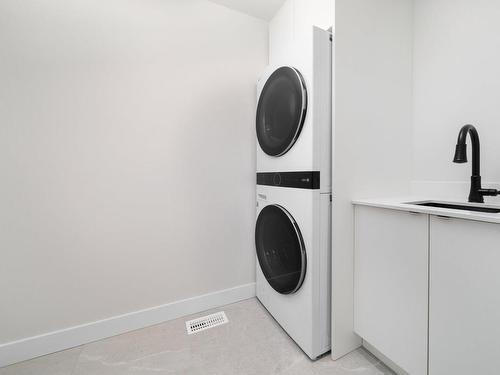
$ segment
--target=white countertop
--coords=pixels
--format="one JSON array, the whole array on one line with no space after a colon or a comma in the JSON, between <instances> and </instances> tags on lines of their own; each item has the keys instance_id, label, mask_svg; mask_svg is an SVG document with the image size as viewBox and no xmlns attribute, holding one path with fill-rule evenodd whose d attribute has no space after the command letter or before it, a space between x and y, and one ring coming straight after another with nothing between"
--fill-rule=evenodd
<instances>
[{"instance_id":1,"label":"white countertop","mask_svg":"<svg viewBox=\"0 0 500 375\"><path fill-rule=\"evenodd\" d=\"M425 197L392 197L390 198L362 199L352 201L353 205L358 205L376 207L419 213L457 218L471 220L487 222L500 224L500 213L487 213L461 210L444 208L440 208L416 205L411 203L420 203L432 201L442 203L458 204L468 206L479 206L496 208L500 208L500 206L485 204L472 204L465 201L452 200L432 199Z\"/></svg>"}]
</instances>

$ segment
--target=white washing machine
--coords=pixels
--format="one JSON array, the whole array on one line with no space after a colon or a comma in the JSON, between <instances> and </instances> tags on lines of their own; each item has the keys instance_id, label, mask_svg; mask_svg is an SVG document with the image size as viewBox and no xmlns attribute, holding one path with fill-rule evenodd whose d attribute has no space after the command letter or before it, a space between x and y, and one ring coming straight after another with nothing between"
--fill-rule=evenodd
<instances>
[{"instance_id":1,"label":"white washing machine","mask_svg":"<svg viewBox=\"0 0 500 375\"><path fill-rule=\"evenodd\" d=\"M331 33L314 27L310 43L288 48L279 64L269 67L258 84L258 95L259 99L256 118L257 148L257 212L255 239L257 257L256 284L257 297L282 327L310 358L314 359L330 350L331 295L331 190L332 88Z\"/></svg>"},{"instance_id":2,"label":"white washing machine","mask_svg":"<svg viewBox=\"0 0 500 375\"><path fill-rule=\"evenodd\" d=\"M321 191L331 191L331 127L332 121L331 106L332 40L330 32L314 27L310 41L301 43L287 49L287 54L266 69L257 86L258 105L256 119L257 153L257 172L315 171L320 173Z\"/></svg>"},{"instance_id":3,"label":"white washing machine","mask_svg":"<svg viewBox=\"0 0 500 375\"><path fill-rule=\"evenodd\" d=\"M255 232L256 251L257 255L256 290L257 297L265 307L288 334L311 359L315 359L330 350L331 292L331 193L321 193L312 180L308 183L303 182L310 177L296 173L290 177L286 174L281 175L282 183L281 187L257 185L257 216Z\"/></svg>"}]
</instances>

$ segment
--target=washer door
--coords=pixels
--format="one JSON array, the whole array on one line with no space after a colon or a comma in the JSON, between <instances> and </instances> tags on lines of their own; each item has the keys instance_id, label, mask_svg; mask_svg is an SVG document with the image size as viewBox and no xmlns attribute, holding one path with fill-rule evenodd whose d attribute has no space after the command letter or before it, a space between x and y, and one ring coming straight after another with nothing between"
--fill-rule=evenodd
<instances>
[{"instance_id":1,"label":"washer door","mask_svg":"<svg viewBox=\"0 0 500 375\"><path fill-rule=\"evenodd\" d=\"M299 136L301 130L305 119L307 107L307 91L302 77L299 71L290 67L282 67L274 71L264 86L260 96L257 109L256 124L256 128L257 136L260 146L265 153L272 156L280 156L286 153L293 145Z\"/></svg>"},{"instance_id":2,"label":"washer door","mask_svg":"<svg viewBox=\"0 0 500 375\"><path fill-rule=\"evenodd\" d=\"M269 205L262 209L257 219L255 233L256 251L261 270L269 283L278 293L285 294L295 293L301 286L304 280L306 271L306 255L304 243L300 230L292 216L282 207L277 205Z\"/></svg>"}]
</instances>

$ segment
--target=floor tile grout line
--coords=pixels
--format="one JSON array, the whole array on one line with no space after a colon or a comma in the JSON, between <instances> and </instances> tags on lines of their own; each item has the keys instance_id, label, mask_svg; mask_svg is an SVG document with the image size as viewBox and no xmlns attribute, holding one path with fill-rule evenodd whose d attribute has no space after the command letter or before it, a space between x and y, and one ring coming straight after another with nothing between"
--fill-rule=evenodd
<instances>
[{"instance_id":1,"label":"floor tile grout line","mask_svg":"<svg viewBox=\"0 0 500 375\"><path fill-rule=\"evenodd\" d=\"M78 348L80 349L77 357L76 358L75 362L70 373L70 375L74 375L81 356L83 352L83 350L86 345L86 344L82 345Z\"/></svg>"}]
</instances>

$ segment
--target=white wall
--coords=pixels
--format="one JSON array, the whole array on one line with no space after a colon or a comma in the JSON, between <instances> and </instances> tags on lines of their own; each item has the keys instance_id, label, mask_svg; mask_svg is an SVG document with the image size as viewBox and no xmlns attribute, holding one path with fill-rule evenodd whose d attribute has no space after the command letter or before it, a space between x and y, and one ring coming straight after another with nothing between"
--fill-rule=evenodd
<instances>
[{"instance_id":1,"label":"white wall","mask_svg":"<svg viewBox=\"0 0 500 375\"><path fill-rule=\"evenodd\" d=\"M412 83L412 0L336 0L335 39L335 78L333 208L333 256L332 280L333 284L332 355L335 360L360 345L360 340L352 333L353 321L353 216L352 199L357 198L408 194L411 175L411 145L412 129L411 125Z\"/></svg>"},{"instance_id":2,"label":"white wall","mask_svg":"<svg viewBox=\"0 0 500 375\"><path fill-rule=\"evenodd\" d=\"M468 123L474 124L478 129L481 141L481 150L483 185L500 188L500 164L498 156L500 141L500 116L499 105L500 79L499 69L500 63L500 2L492 0L417 0L415 5L414 72L414 139L413 184L414 192L434 196L443 195L461 199L467 199L470 184L471 164L453 164L452 160L458 132L461 126Z\"/></svg>"},{"instance_id":3,"label":"white wall","mask_svg":"<svg viewBox=\"0 0 500 375\"><path fill-rule=\"evenodd\" d=\"M283 58L281 56L289 56L289 51L293 46L302 45L309 46L311 43L303 43L302 41L312 39L312 26L316 26L325 29L332 27L334 22L334 0L287 0L269 23L269 58L270 64L279 64Z\"/></svg>"},{"instance_id":4,"label":"white wall","mask_svg":"<svg viewBox=\"0 0 500 375\"><path fill-rule=\"evenodd\" d=\"M268 25L264 22L203 0L48 0L0 1L0 296L0 344L201 294L254 282L254 250L253 246L255 158L254 127L255 82L267 63Z\"/></svg>"}]
</instances>

